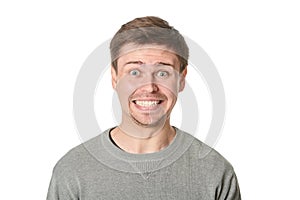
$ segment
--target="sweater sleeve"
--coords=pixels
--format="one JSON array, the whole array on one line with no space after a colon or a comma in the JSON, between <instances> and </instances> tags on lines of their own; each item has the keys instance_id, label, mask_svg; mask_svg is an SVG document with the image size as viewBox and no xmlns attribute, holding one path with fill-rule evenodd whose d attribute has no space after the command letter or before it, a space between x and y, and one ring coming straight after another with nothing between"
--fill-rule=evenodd
<instances>
[{"instance_id":1,"label":"sweater sleeve","mask_svg":"<svg viewBox=\"0 0 300 200\"><path fill-rule=\"evenodd\" d=\"M53 172L49 187L48 189L47 200L78 200L78 185L75 177L71 175L70 171L62 170L57 166L56 166L53 171Z\"/></svg>"},{"instance_id":2,"label":"sweater sleeve","mask_svg":"<svg viewBox=\"0 0 300 200\"><path fill-rule=\"evenodd\" d=\"M241 196L238 181L235 172L232 170L231 170L226 174L224 175L223 180L222 187L220 191L218 200L241 200Z\"/></svg>"}]
</instances>

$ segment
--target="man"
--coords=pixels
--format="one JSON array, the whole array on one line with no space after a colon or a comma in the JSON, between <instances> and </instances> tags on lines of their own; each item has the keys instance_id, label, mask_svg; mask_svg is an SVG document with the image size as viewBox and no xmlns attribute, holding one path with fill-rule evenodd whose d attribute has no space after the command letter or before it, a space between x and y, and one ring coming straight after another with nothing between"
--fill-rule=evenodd
<instances>
[{"instance_id":1,"label":"man","mask_svg":"<svg viewBox=\"0 0 300 200\"><path fill-rule=\"evenodd\" d=\"M217 199L236 200L241 199L237 180L233 168L221 155L192 136L177 128L170 125L170 114L176 102L178 93L184 89L188 62L189 49L180 33L165 21L156 17L145 17L135 19L123 25L113 38L110 45L112 64L111 71L112 85L118 95L122 110L122 121L118 126L110 129L71 150L56 164L49 188L47 200L88 199L182 199Z\"/></svg>"}]
</instances>

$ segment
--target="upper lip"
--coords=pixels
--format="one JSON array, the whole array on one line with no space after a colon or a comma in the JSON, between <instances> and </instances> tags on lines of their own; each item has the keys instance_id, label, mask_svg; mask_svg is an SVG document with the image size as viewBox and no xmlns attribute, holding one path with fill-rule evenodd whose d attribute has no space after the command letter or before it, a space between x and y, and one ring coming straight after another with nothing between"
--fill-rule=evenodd
<instances>
[{"instance_id":1,"label":"upper lip","mask_svg":"<svg viewBox=\"0 0 300 200\"><path fill-rule=\"evenodd\" d=\"M150 98L136 98L131 100L131 101L135 103L137 101L150 101L148 102L153 101L158 101L160 104L164 99Z\"/></svg>"},{"instance_id":2,"label":"upper lip","mask_svg":"<svg viewBox=\"0 0 300 200\"><path fill-rule=\"evenodd\" d=\"M139 96L131 98L131 101L161 101L165 100L165 98L161 96L140 96L138 97Z\"/></svg>"},{"instance_id":3,"label":"upper lip","mask_svg":"<svg viewBox=\"0 0 300 200\"><path fill-rule=\"evenodd\" d=\"M146 98L148 99L142 98L143 99L135 98L137 99L132 99L132 101L160 101L164 99L160 99L148 98L150 99Z\"/></svg>"}]
</instances>

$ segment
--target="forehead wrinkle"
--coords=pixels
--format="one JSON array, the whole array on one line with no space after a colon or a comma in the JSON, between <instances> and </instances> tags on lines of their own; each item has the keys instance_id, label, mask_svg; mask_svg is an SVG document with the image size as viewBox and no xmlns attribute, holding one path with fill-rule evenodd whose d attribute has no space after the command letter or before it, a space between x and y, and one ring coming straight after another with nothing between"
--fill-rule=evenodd
<instances>
[{"instance_id":1,"label":"forehead wrinkle","mask_svg":"<svg viewBox=\"0 0 300 200\"><path fill-rule=\"evenodd\" d=\"M178 63L180 62L176 56L172 54L164 56L163 55L154 53L155 54L150 54L139 52L135 54L130 53L121 57L120 56L119 62L121 59L124 63L125 62L122 66L124 66L130 64L143 65L141 64L152 65L156 65L154 66L163 65L170 66L174 68L175 68L177 62Z\"/></svg>"},{"instance_id":2,"label":"forehead wrinkle","mask_svg":"<svg viewBox=\"0 0 300 200\"><path fill-rule=\"evenodd\" d=\"M164 53L169 53L174 55L177 57L178 54L175 51L164 45L156 44L150 44L140 45L132 43L130 43L120 48L119 56L113 59L117 59L125 55L129 54L133 52L137 52L153 50L155 51L156 50L160 51Z\"/></svg>"}]
</instances>

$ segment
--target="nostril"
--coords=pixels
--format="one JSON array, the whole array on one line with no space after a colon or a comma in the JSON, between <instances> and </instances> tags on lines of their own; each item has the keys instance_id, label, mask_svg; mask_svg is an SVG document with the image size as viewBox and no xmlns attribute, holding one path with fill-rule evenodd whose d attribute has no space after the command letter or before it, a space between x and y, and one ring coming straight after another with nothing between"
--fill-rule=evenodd
<instances>
[{"instance_id":1,"label":"nostril","mask_svg":"<svg viewBox=\"0 0 300 200\"><path fill-rule=\"evenodd\" d=\"M159 88L158 87L156 84L151 83L151 84L144 85L141 89L143 91L152 92L154 92L158 91Z\"/></svg>"}]
</instances>

